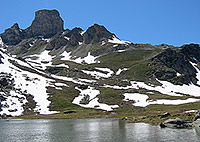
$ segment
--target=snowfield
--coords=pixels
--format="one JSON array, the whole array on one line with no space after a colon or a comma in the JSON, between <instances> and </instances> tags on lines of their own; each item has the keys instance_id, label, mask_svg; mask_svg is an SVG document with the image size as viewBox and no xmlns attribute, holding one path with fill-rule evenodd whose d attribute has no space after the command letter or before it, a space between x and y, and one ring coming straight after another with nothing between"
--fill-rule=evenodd
<instances>
[{"instance_id":1,"label":"snowfield","mask_svg":"<svg viewBox=\"0 0 200 142\"><path fill-rule=\"evenodd\" d=\"M36 103L37 107L36 105L35 111L40 113L41 114L47 114L58 113L54 111L49 111L48 107L50 103L51 102L47 100L48 96L47 92L47 88L52 80L48 79L37 74L31 73L27 71L23 71L10 63L8 60L8 59L15 60L19 63L22 64L22 62L9 56L4 54L1 51L0 53L4 58L3 60L2 58L3 64L0 64L0 72L3 72L9 74L9 73L13 75L12 77L14 80L14 87L16 90L20 90L22 92L26 92L26 94L30 94L35 98L33 98ZM21 115L20 112L22 112L21 108L19 106L19 105L23 105L26 101L22 102L24 103L19 104L13 95L14 93L19 95L18 92L10 92L11 96L7 99L12 100L14 99L18 106L17 108L20 108L17 112L19 112L17 113L13 112L9 114L14 115ZM8 110L3 108L3 111L0 113L6 113L7 111ZM27 65L26 63L22 65ZM12 108L7 108L10 109Z\"/></svg>"},{"instance_id":2,"label":"snowfield","mask_svg":"<svg viewBox=\"0 0 200 142\"><path fill-rule=\"evenodd\" d=\"M190 98L189 98L185 100L177 99L179 100L168 100L164 99L156 100L148 100L149 97L146 95L141 94L137 93L127 93L123 94L125 97L124 101L129 101L131 100L135 102L136 103L133 103L134 106L145 107L149 105L155 104L166 105L177 105L189 103L198 102L200 101L200 99Z\"/></svg>"}]
</instances>

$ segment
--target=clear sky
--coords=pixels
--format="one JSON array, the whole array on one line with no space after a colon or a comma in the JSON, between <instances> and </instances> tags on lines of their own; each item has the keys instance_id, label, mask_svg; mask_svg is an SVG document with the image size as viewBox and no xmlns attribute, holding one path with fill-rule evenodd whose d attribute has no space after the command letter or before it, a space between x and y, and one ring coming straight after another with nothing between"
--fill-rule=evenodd
<instances>
[{"instance_id":1,"label":"clear sky","mask_svg":"<svg viewBox=\"0 0 200 142\"><path fill-rule=\"evenodd\" d=\"M200 0L97 0L29 0L1 0L0 17L0 33L11 26L15 23L19 24L20 28L24 29L28 27L31 23L34 18L35 11L42 9L57 9L60 13L64 21L64 27L70 29L76 27L80 27L85 30L90 26L95 23L103 25L110 31L114 33L121 39L130 41L134 43L142 43L159 44L164 43L173 45L178 46L188 43L200 43Z\"/></svg>"}]
</instances>

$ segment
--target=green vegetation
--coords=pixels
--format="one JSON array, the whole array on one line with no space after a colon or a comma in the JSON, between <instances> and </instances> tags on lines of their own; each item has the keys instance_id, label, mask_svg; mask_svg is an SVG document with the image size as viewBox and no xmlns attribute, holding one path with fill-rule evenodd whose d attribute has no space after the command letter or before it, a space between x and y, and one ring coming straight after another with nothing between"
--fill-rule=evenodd
<instances>
[{"instance_id":1,"label":"green vegetation","mask_svg":"<svg viewBox=\"0 0 200 142\"><path fill-rule=\"evenodd\" d=\"M48 89L49 97L50 95L49 99L51 102L50 106L50 110L54 110L65 111L65 109L77 109L77 108L79 109L80 107L76 105L72 104L73 99L78 96L78 94L79 92L72 87L63 87L63 91L57 90L54 88L49 87Z\"/></svg>"},{"instance_id":2,"label":"green vegetation","mask_svg":"<svg viewBox=\"0 0 200 142\"><path fill-rule=\"evenodd\" d=\"M26 54L26 55L30 55L39 53L46 45L46 42L42 40L38 39L40 40L37 40L36 42Z\"/></svg>"},{"instance_id":3,"label":"green vegetation","mask_svg":"<svg viewBox=\"0 0 200 142\"><path fill-rule=\"evenodd\" d=\"M113 105L120 104L123 102L124 96L123 97L122 92L125 92L121 90L116 90L109 88L99 88L100 92L100 95L98 96L99 100L100 103L104 103L109 105Z\"/></svg>"}]
</instances>

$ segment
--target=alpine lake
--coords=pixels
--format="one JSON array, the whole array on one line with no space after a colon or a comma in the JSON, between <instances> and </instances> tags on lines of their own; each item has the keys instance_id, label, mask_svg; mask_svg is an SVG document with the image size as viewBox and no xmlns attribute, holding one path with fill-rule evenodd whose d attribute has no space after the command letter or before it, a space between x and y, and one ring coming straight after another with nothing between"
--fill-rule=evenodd
<instances>
[{"instance_id":1,"label":"alpine lake","mask_svg":"<svg viewBox=\"0 0 200 142\"><path fill-rule=\"evenodd\" d=\"M25 119L18 119L0 120L0 142L188 142L190 141L195 142L199 142L200 136L200 132L194 128L192 129L179 129L165 128L161 128L157 125L153 125L146 123L128 123L125 121L118 119L104 118L106 119L33 119L29 120Z\"/></svg>"}]
</instances>

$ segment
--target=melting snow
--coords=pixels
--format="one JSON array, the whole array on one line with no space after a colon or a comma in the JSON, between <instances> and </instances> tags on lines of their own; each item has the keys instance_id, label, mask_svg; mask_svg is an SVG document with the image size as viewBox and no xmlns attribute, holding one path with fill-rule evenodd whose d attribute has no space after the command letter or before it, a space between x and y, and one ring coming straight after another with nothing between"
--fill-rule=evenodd
<instances>
[{"instance_id":1,"label":"melting snow","mask_svg":"<svg viewBox=\"0 0 200 142\"><path fill-rule=\"evenodd\" d=\"M90 80L77 78L77 79L64 76L51 75L52 77L58 79L66 81L72 82L76 84L83 84L97 82L94 80Z\"/></svg>"},{"instance_id":2,"label":"melting snow","mask_svg":"<svg viewBox=\"0 0 200 142\"><path fill-rule=\"evenodd\" d=\"M63 83L55 83L56 86L62 86L67 87L69 86Z\"/></svg>"},{"instance_id":3,"label":"melting snow","mask_svg":"<svg viewBox=\"0 0 200 142\"><path fill-rule=\"evenodd\" d=\"M87 31L83 31L80 33L83 37L83 34Z\"/></svg>"},{"instance_id":4,"label":"melting snow","mask_svg":"<svg viewBox=\"0 0 200 142\"><path fill-rule=\"evenodd\" d=\"M64 36L65 39L69 40L71 38Z\"/></svg>"},{"instance_id":5,"label":"melting snow","mask_svg":"<svg viewBox=\"0 0 200 142\"><path fill-rule=\"evenodd\" d=\"M71 52L67 52L65 51L60 55L64 57L61 58L61 60L66 60L81 64L82 63L92 64L93 63L99 63L99 61L95 60L99 57L95 57L90 54L90 51L87 56L83 58L80 57L75 59L70 59L73 57L69 54L71 54Z\"/></svg>"},{"instance_id":6,"label":"melting snow","mask_svg":"<svg viewBox=\"0 0 200 142\"><path fill-rule=\"evenodd\" d=\"M54 67L62 67L69 68L69 66L63 63L64 64L54 65L52 66Z\"/></svg>"},{"instance_id":7,"label":"melting snow","mask_svg":"<svg viewBox=\"0 0 200 142\"><path fill-rule=\"evenodd\" d=\"M112 111L114 107L115 108L117 108L120 106L116 105L110 105L99 103L98 100L97 96L101 93L100 92L99 90L96 90L92 87L87 88L89 89L82 90L76 87L75 89L79 90L80 91L79 96L74 99L72 103L75 104L76 104L82 107L89 108L93 108L100 109L108 111ZM80 104L82 99L85 99L83 98L87 96L88 98L89 96L89 103L87 104Z\"/></svg>"},{"instance_id":8,"label":"melting snow","mask_svg":"<svg viewBox=\"0 0 200 142\"><path fill-rule=\"evenodd\" d=\"M200 87L197 86L193 84L187 85L175 85L171 83L166 81L163 81L157 80L163 85L159 86L154 86L148 85L143 82L131 81L131 86L127 86L125 87L117 86L105 85L103 86L107 88L120 89L137 89L142 88L153 91L157 91L163 94L174 96L182 96L182 94L184 94L194 96L200 96L199 91L200 93Z\"/></svg>"},{"instance_id":9,"label":"melting snow","mask_svg":"<svg viewBox=\"0 0 200 142\"><path fill-rule=\"evenodd\" d=\"M122 69L118 69L118 72L117 70L116 75L120 75L121 73L121 72L129 70L127 69L129 68L124 68Z\"/></svg>"},{"instance_id":10,"label":"melting snow","mask_svg":"<svg viewBox=\"0 0 200 142\"><path fill-rule=\"evenodd\" d=\"M99 57L95 57L90 54L90 51L87 56L83 58L80 57L74 60L71 60L77 63L81 63L79 64L84 63L90 64L94 63L98 63L100 62L95 60Z\"/></svg>"},{"instance_id":11,"label":"melting snow","mask_svg":"<svg viewBox=\"0 0 200 142\"><path fill-rule=\"evenodd\" d=\"M46 50L44 51L38 55L31 55L28 57L38 57L36 58L38 59L34 60L30 58L27 58L26 61L27 61L32 65L37 68L38 68L38 64L39 66L40 67L44 70L45 70L47 66L51 66L52 65L52 61L51 63L52 59L56 56L53 56L49 55L49 52L51 51L46 51Z\"/></svg>"},{"instance_id":12,"label":"melting snow","mask_svg":"<svg viewBox=\"0 0 200 142\"><path fill-rule=\"evenodd\" d=\"M0 38L0 46L4 46L4 44L1 37Z\"/></svg>"},{"instance_id":13,"label":"melting snow","mask_svg":"<svg viewBox=\"0 0 200 142\"><path fill-rule=\"evenodd\" d=\"M67 52L65 51L60 55L64 57L61 58L61 60L70 60L72 56L70 56L71 52Z\"/></svg>"},{"instance_id":14,"label":"melting snow","mask_svg":"<svg viewBox=\"0 0 200 142\"><path fill-rule=\"evenodd\" d=\"M96 77L94 78L98 79L102 77L103 78L107 78L111 77L114 72L110 69L108 68L100 68L96 67L95 69L105 72L106 72L108 73L104 73L96 71L92 71L82 70L82 72L83 72L90 75Z\"/></svg>"},{"instance_id":15,"label":"melting snow","mask_svg":"<svg viewBox=\"0 0 200 142\"><path fill-rule=\"evenodd\" d=\"M124 100L127 101L132 100L136 102L132 104L135 106L144 107L145 107L149 105L155 104L168 105L177 105L189 103L198 102L200 101L200 99L189 98L185 100L179 100L181 99L175 100L169 100L163 99L152 101L154 100L148 100L149 97L146 95L141 94L137 93L126 93L124 94L125 98Z\"/></svg>"},{"instance_id":16,"label":"melting snow","mask_svg":"<svg viewBox=\"0 0 200 142\"><path fill-rule=\"evenodd\" d=\"M117 37L113 35L113 38L112 39L108 39L108 42L116 44L130 44L130 42L126 41L122 41L117 38Z\"/></svg>"},{"instance_id":17,"label":"melting snow","mask_svg":"<svg viewBox=\"0 0 200 142\"><path fill-rule=\"evenodd\" d=\"M127 50L125 50L117 50L117 52L123 52Z\"/></svg>"},{"instance_id":18,"label":"melting snow","mask_svg":"<svg viewBox=\"0 0 200 142\"><path fill-rule=\"evenodd\" d=\"M24 105L27 101L26 99L23 95L19 95L21 94L14 92L16 91L10 91L10 96L7 97L6 101L2 101L1 104L3 107L2 106L2 111L0 113L1 115L4 114L15 116L19 116L22 115L23 111L24 111L23 107L23 103ZM5 95L4 96L5 98Z\"/></svg>"},{"instance_id":19,"label":"melting snow","mask_svg":"<svg viewBox=\"0 0 200 142\"><path fill-rule=\"evenodd\" d=\"M196 77L198 80L197 84L200 85L200 71L197 66L197 64L190 62L195 69L196 69L197 73L196 72Z\"/></svg>"},{"instance_id":20,"label":"melting snow","mask_svg":"<svg viewBox=\"0 0 200 142\"><path fill-rule=\"evenodd\" d=\"M104 41L102 41L101 46L105 45L107 43Z\"/></svg>"},{"instance_id":21,"label":"melting snow","mask_svg":"<svg viewBox=\"0 0 200 142\"><path fill-rule=\"evenodd\" d=\"M23 71L20 69L11 64L8 60L9 59L15 60L14 59L0 52L3 55L4 59L2 60L4 64L0 64L0 72L11 73L13 76L14 74L15 86L13 86L17 89L19 89L23 92L26 92L34 97L33 99L36 101L37 105L35 109L35 111L40 112L40 114L45 114L58 113L54 111L49 111L48 107L50 103L51 102L47 100L48 96L46 87L50 85L50 81L53 81L37 74L31 73L27 71Z\"/></svg>"},{"instance_id":22,"label":"melting snow","mask_svg":"<svg viewBox=\"0 0 200 142\"><path fill-rule=\"evenodd\" d=\"M47 42L48 42L52 39L48 38L43 38L41 39Z\"/></svg>"}]
</instances>

